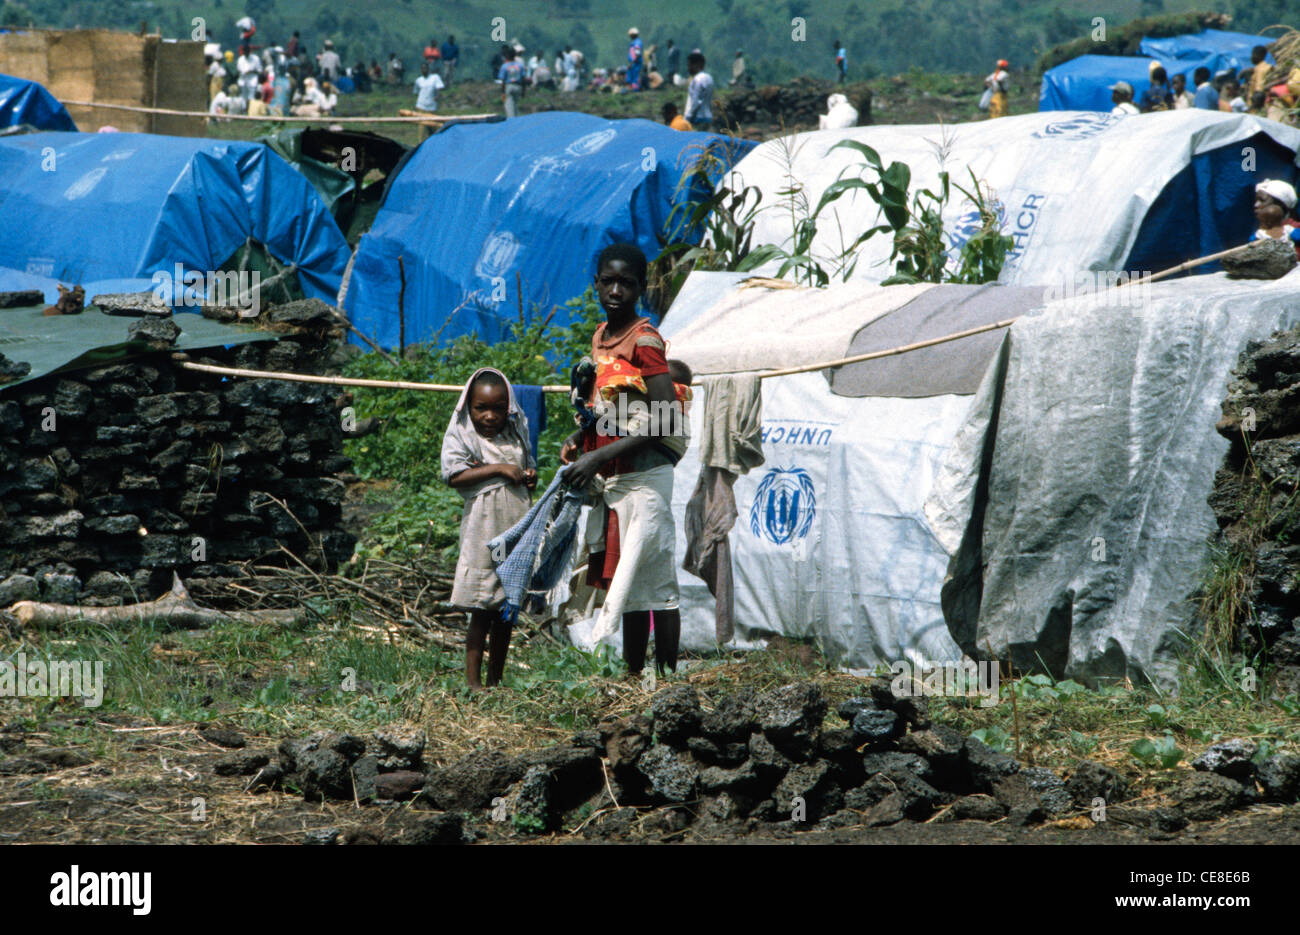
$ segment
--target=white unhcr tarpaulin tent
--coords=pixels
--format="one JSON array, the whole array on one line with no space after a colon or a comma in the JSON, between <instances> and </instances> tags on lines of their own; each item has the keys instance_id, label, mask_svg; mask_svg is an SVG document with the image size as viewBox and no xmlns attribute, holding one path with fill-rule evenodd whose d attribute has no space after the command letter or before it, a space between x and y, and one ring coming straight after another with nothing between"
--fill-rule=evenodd
<instances>
[{"instance_id":1,"label":"white unhcr tarpaulin tent","mask_svg":"<svg viewBox=\"0 0 1300 935\"><path fill-rule=\"evenodd\" d=\"M816 206L826 188L841 177L859 175L860 154L834 145L849 139L874 147L885 164L901 160L911 168L912 189L938 191L939 173L945 167L954 183L970 190L969 169L1000 201L1003 231L1015 240L1001 278L1004 283L1047 285L1084 270L1157 270L1246 241L1255 226L1251 210L1254 183L1270 177L1295 180L1294 153L1300 145L1300 131L1260 117L1186 109L1125 118L1096 112L1045 112L956 125L873 126L802 133L764 143L744 158L724 183L734 190L755 185L764 195L751 243L789 246L798 214L778 192L797 182L810 208ZM855 191L829 206L820 220L812 252L830 271L832 258L878 220L875 204L865 192ZM976 206L954 189L943 219L951 247L958 248L981 226ZM879 233L860 247L854 278L879 282L891 275L889 235Z\"/></svg>"},{"instance_id":2,"label":"white unhcr tarpaulin tent","mask_svg":"<svg viewBox=\"0 0 1300 935\"><path fill-rule=\"evenodd\" d=\"M1092 296L1043 304L1043 289L996 286L878 287L856 282L826 290L746 288L736 274L693 274L662 327L673 357L681 357L701 375L727 370L726 342L743 347L743 365L753 370L792 367L890 346L892 329L904 325L918 340L963 330L990 310L962 311L981 300L1015 324L988 334L929 349L825 372L802 373L763 380L764 464L734 484L739 518L730 535L736 594L736 648L754 648L774 634L813 639L835 662L852 667L988 656L1092 684L1112 679L1175 684L1186 637L1196 633L1192 596L1204 580L1215 519L1206 500L1228 445L1215 431L1230 372L1247 342L1300 323L1300 268L1277 282L1233 281L1218 273L1120 291L1101 304ZM685 648L714 648L714 602L702 581L680 571ZM676 471L677 559L684 554L680 520L699 471L694 444ZM700 392L692 413L699 419L708 398Z\"/></svg>"},{"instance_id":3,"label":"white unhcr tarpaulin tent","mask_svg":"<svg viewBox=\"0 0 1300 935\"><path fill-rule=\"evenodd\" d=\"M765 379L762 384L764 464L735 481L734 489L739 517L730 535L735 594L736 648L752 648L773 635L812 639L832 660L856 668L907 659L914 662L958 660L962 653L947 631L939 595L950 556L929 526L923 507L957 430L964 422L979 378L919 399L906 394L854 396L836 394L822 371ZM1035 302L1042 291L970 286L894 286L852 283L823 290L747 287L736 274L694 273L689 279L661 327L672 357L684 360L699 376L740 370L759 371L820 362L858 351L873 325L904 314L915 317L908 330L929 328L935 335L963 330L959 299L978 294L995 296L984 305L1005 316ZM701 580L680 570L684 648L715 649L714 600ZM695 440L675 471L673 510L678 522L677 562L685 553L682 517L700 471ZM950 353L994 356L1001 332L991 344L973 339L949 345ZM698 386L691 417L698 421L708 404L707 390ZM590 620L570 629L577 643L589 646ZM943 300L922 308L926 296Z\"/></svg>"}]
</instances>

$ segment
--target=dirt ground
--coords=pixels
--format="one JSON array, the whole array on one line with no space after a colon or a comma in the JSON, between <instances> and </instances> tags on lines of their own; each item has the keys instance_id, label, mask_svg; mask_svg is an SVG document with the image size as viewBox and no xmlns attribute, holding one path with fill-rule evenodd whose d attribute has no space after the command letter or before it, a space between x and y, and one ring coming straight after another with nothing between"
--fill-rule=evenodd
<instances>
[{"instance_id":1,"label":"dirt ground","mask_svg":"<svg viewBox=\"0 0 1300 935\"><path fill-rule=\"evenodd\" d=\"M299 795L275 791L245 792L250 777L216 775L214 765L233 752L273 751L279 738L247 736L244 751L231 751L208 741L193 727L142 726L128 717L52 718L40 732L3 732L8 758L1 760L0 801L0 843L158 844L217 843L405 843L420 838L422 826L439 813L420 808L418 803L361 806L343 802L307 803ZM888 844L1267 844L1293 842L1300 834L1300 806L1256 806L1217 822L1195 823L1177 834L1153 832L1109 821L1098 824L1076 818L1022 829L1003 822L904 823L882 828L851 827L798 830L791 824L755 825L745 833L719 838L695 830L667 828L660 810L645 810L625 832L594 839L575 829L538 837L516 834L508 822L493 822L487 809L467 816L463 826L481 843L565 844L598 841L605 843ZM76 732L89 741L71 745L59 744L61 734Z\"/></svg>"}]
</instances>

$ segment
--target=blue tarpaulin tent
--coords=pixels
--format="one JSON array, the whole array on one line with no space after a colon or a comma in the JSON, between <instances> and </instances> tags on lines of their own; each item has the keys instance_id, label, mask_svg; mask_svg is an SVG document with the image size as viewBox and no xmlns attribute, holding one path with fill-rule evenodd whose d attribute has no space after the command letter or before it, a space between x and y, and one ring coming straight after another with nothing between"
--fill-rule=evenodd
<instances>
[{"instance_id":1,"label":"blue tarpaulin tent","mask_svg":"<svg viewBox=\"0 0 1300 935\"><path fill-rule=\"evenodd\" d=\"M1192 86L1191 75L1197 67L1211 62L1212 56L1165 61L1135 56L1082 55L1044 72L1040 93L1039 111L1070 110L1109 111L1113 108L1110 87L1118 81L1124 80L1133 86L1135 103L1149 87L1149 68L1152 61L1160 61L1172 79L1173 74L1187 74L1189 87Z\"/></svg>"},{"instance_id":2,"label":"blue tarpaulin tent","mask_svg":"<svg viewBox=\"0 0 1300 935\"><path fill-rule=\"evenodd\" d=\"M1135 101L1149 86L1149 67L1153 59L1129 56L1083 55L1050 69L1043 75L1039 103L1039 111L1073 110L1110 111L1113 106L1110 88L1115 82L1123 80L1133 86Z\"/></svg>"},{"instance_id":3,"label":"blue tarpaulin tent","mask_svg":"<svg viewBox=\"0 0 1300 935\"><path fill-rule=\"evenodd\" d=\"M451 339L470 332L489 342L499 341L519 318L520 301L529 315L536 305L545 314L581 293L592 282L594 256L607 244L623 241L638 243L651 260L660 252L673 209L693 195L680 183L705 147L715 142L723 156L718 175L755 144L701 133L681 132L642 119L607 120L579 113L545 112L496 123L453 126L425 141L398 173L372 226L359 244L344 306L355 325L385 347L399 343L400 256L405 270L404 337L407 342ZM569 316L559 307L552 321L564 324Z\"/></svg>"},{"instance_id":4,"label":"blue tarpaulin tent","mask_svg":"<svg viewBox=\"0 0 1300 935\"><path fill-rule=\"evenodd\" d=\"M52 302L56 283L84 285L88 299L97 293L151 289L154 272L219 271L251 237L282 263L296 263L298 280L305 295L334 302L350 254L344 237L312 186L272 150L258 143L123 133L38 133L0 138L0 216L10 220L0 227L0 290L41 289Z\"/></svg>"},{"instance_id":5,"label":"blue tarpaulin tent","mask_svg":"<svg viewBox=\"0 0 1300 935\"><path fill-rule=\"evenodd\" d=\"M1169 75L1182 74L1187 77L1189 88L1194 87L1192 77L1195 70L1203 66L1209 68L1212 75L1227 69L1235 72L1251 66L1250 52L1257 45L1267 45L1273 40L1266 36L1216 30L1205 30L1199 33L1159 38L1144 38L1139 46L1145 57L1127 56L1084 55L1044 72L1040 93L1039 110L1111 110L1110 86L1121 80L1129 82L1135 89L1135 103L1149 86L1149 65L1154 60L1163 65Z\"/></svg>"},{"instance_id":6,"label":"blue tarpaulin tent","mask_svg":"<svg viewBox=\"0 0 1300 935\"><path fill-rule=\"evenodd\" d=\"M40 84L21 78L0 74L0 128L25 124L40 130L76 131L76 127L63 105Z\"/></svg>"},{"instance_id":7,"label":"blue tarpaulin tent","mask_svg":"<svg viewBox=\"0 0 1300 935\"><path fill-rule=\"evenodd\" d=\"M1229 68L1235 71L1251 66L1251 50L1258 45L1268 46L1274 38L1244 33L1208 29L1198 33L1158 38L1144 38L1140 45L1141 53L1167 63L1173 60L1198 60L1198 64L1205 64L1214 73ZM1200 61L1208 56L1214 57L1210 62ZM1271 64L1274 60L1270 54L1265 60Z\"/></svg>"}]
</instances>

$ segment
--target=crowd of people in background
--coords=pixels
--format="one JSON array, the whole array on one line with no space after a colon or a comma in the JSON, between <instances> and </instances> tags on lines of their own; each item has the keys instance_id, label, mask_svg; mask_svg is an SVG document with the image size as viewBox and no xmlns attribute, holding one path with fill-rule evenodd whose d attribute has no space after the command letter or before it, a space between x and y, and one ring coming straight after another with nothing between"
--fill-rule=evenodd
<instances>
[{"instance_id":1,"label":"crowd of people in background","mask_svg":"<svg viewBox=\"0 0 1300 935\"><path fill-rule=\"evenodd\" d=\"M385 66L374 58L347 67L332 40L325 39L316 55L310 53L298 30L285 42L255 43L257 28L252 17L244 17L235 23L240 38L235 49L223 51L216 42L205 47L205 65L209 81L209 113L214 115L287 116L329 116L335 111L340 93L370 93L376 84L404 85L405 65L396 51L390 52ZM442 44L431 38L424 49L420 75L414 81L418 109L436 110L437 92L451 85L461 54L454 36L450 35Z\"/></svg>"},{"instance_id":2,"label":"crowd of people in background","mask_svg":"<svg viewBox=\"0 0 1300 935\"><path fill-rule=\"evenodd\" d=\"M1200 66L1191 71L1191 88L1185 73L1170 75L1164 66L1154 61L1150 62L1148 87L1138 95L1131 82L1120 80L1111 85L1112 115L1126 116L1181 109L1200 109L1233 113L1249 113L1284 122L1290 120L1290 111L1300 103L1300 67L1292 68L1285 81L1269 83L1272 67L1267 61L1268 52L1265 46L1257 45L1252 49L1250 66L1235 72L1229 69L1214 75L1208 67ZM999 60L993 72L984 79L985 91L979 105L991 119L1007 115L1010 78L1007 60Z\"/></svg>"},{"instance_id":3,"label":"crowd of people in background","mask_svg":"<svg viewBox=\"0 0 1300 935\"><path fill-rule=\"evenodd\" d=\"M1282 121L1300 93L1300 69L1295 69L1286 82L1270 86L1267 79L1272 67L1266 62L1267 52L1263 45L1252 49L1252 65L1238 72L1226 70L1215 75L1204 65L1192 71L1192 87L1189 91L1186 74L1169 75L1164 67L1154 61L1149 67L1149 87L1136 97L1133 85L1121 80L1111 86L1114 115L1127 115L1184 109L1198 109L1236 113L1253 113Z\"/></svg>"},{"instance_id":4,"label":"crowd of people in background","mask_svg":"<svg viewBox=\"0 0 1300 935\"><path fill-rule=\"evenodd\" d=\"M257 26L250 16L236 22L240 38L236 49L223 51L213 42L206 49L211 115L246 114L256 116L327 116L333 113L340 93L369 93L376 85L406 85L406 66L397 51L390 51L384 64L374 58L347 66L331 40L326 39L314 56L296 30L287 42L255 43ZM499 87L506 117L518 116L520 102L529 91L572 93L582 89L605 93L636 93L685 88L685 100L664 110L665 122L680 129L709 130L713 124L712 102L715 84L700 48L685 53L670 37L662 45L644 42L637 27L631 27L622 64L614 68L590 68L582 51L567 44L552 56L540 49L525 58L526 48L515 39L501 45L488 62L488 75ZM462 54L453 34L443 42L431 36L423 46L418 74L413 80L416 111L437 111L440 92L452 86ZM753 87L743 49L737 49L731 63L730 87ZM847 79L847 50L838 38L833 41L834 73L841 83Z\"/></svg>"}]
</instances>

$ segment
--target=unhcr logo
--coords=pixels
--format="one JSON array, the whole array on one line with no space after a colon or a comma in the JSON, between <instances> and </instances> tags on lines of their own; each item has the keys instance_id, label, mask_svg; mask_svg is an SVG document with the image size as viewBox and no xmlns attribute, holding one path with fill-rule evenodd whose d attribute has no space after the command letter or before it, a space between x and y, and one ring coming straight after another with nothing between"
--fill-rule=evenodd
<instances>
[{"instance_id":1,"label":"unhcr logo","mask_svg":"<svg viewBox=\"0 0 1300 935\"><path fill-rule=\"evenodd\" d=\"M984 227L984 218L978 208L974 208L961 216L953 225L950 235L950 247L952 251L957 252L973 237L982 231ZM999 200L996 204L996 221L999 231L1005 226L1006 218L1006 208Z\"/></svg>"},{"instance_id":2,"label":"unhcr logo","mask_svg":"<svg viewBox=\"0 0 1300 935\"><path fill-rule=\"evenodd\" d=\"M756 537L765 538L774 544L781 545L806 536L810 530L816 511L816 496L812 479L805 469L794 467L769 469L758 486L750 511L750 528Z\"/></svg>"},{"instance_id":3,"label":"unhcr logo","mask_svg":"<svg viewBox=\"0 0 1300 935\"><path fill-rule=\"evenodd\" d=\"M481 277L490 279L501 276L513 265L520 248L520 243L514 235L506 230L493 234L485 243L476 267L476 273Z\"/></svg>"},{"instance_id":4,"label":"unhcr logo","mask_svg":"<svg viewBox=\"0 0 1300 935\"><path fill-rule=\"evenodd\" d=\"M160 304L173 307L200 307L206 305L221 305L239 308L239 317L252 318L260 315L260 296L261 274L256 271L214 271L186 270L182 263L177 262L173 271L157 270L152 277L154 299Z\"/></svg>"},{"instance_id":5,"label":"unhcr logo","mask_svg":"<svg viewBox=\"0 0 1300 935\"><path fill-rule=\"evenodd\" d=\"M587 134L574 141L566 148L566 152L573 156L578 157L590 155L602 149L616 137L616 131L612 128L607 128Z\"/></svg>"},{"instance_id":6,"label":"unhcr logo","mask_svg":"<svg viewBox=\"0 0 1300 935\"><path fill-rule=\"evenodd\" d=\"M1032 137L1040 139L1053 139L1068 141L1085 139L1102 133L1120 118L1113 115L1102 113L1090 113L1076 116L1069 119L1050 123L1041 130L1033 132Z\"/></svg>"}]
</instances>

